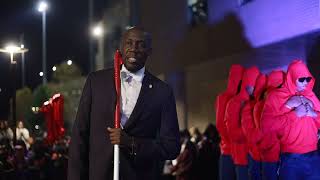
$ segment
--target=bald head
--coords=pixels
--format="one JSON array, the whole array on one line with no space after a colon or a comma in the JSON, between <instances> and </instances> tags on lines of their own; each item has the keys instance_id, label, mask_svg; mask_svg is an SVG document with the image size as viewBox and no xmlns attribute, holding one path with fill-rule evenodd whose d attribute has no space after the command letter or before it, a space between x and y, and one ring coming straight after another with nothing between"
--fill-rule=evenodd
<instances>
[{"instance_id":1,"label":"bald head","mask_svg":"<svg viewBox=\"0 0 320 180\"><path fill-rule=\"evenodd\" d=\"M124 33L122 38L121 45L121 52L124 60L124 64L127 69L132 72L135 72L139 70L144 67L146 62L148 58L151 54L152 49L151 46L151 38L150 34L140 27L131 27Z\"/></svg>"},{"instance_id":2,"label":"bald head","mask_svg":"<svg viewBox=\"0 0 320 180\"><path fill-rule=\"evenodd\" d=\"M136 34L141 34L144 38L146 41L147 45L151 48L152 44L152 40L151 35L149 32L145 31L145 29L141 27L137 26L133 26L128 28L127 29L122 35L121 46L123 45L123 42L129 34L133 33Z\"/></svg>"}]
</instances>

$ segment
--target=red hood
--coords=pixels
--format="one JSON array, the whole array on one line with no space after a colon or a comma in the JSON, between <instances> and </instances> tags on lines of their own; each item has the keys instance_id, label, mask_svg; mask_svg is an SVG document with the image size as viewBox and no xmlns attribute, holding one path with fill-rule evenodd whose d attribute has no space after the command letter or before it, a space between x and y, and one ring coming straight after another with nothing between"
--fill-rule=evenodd
<instances>
[{"instance_id":1,"label":"red hood","mask_svg":"<svg viewBox=\"0 0 320 180\"><path fill-rule=\"evenodd\" d=\"M255 99L257 99L258 100L261 95L264 91L266 87L267 77L265 74L260 74L257 79L256 82L254 91L254 95Z\"/></svg>"},{"instance_id":2,"label":"red hood","mask_svg":"<svg viewBox=\"0 0 320 180\"><path fill-rule=\"evenodd\" d=\"M280 86L283 82L286 74L281 70L273 70L268 76L267 88L270 89L274 89Z\"/></svg>"},{"instance_id":3,"label":"red hood","mask_svg":"<svg viewBox=\"0 0 320 180\"><path fill-rule=\"evenodd\" d=\"M242 74L243 76L244 68L240 65L236 64L231 66L229 73L228 83L226 91L227 94L236 95L237 93L238 87L241 80Z\"/></svg>"},{"instance_id":4,"label":"red hood","mask_svg":"<svg viewBox=\"0 0 320 180\"><path fill-rule=\"evenodd\" d=\"M302 95L309 99L313 102L315 110L320 111L320 103L318 98L317 98L312 90L314 85L314 79L307 67L301 60L295 60L289 65L288 70L285 79L285 81L282 88L278 89L275 93L277 94L277 97L280 102L279 106L285 104L288 99L292 96L297 95ZM312 77L312 79L308 84L305 90L301 92L297 92L296 89L296 80L301 77Z\"/></svg>"},{"instance_id":5,"label":"red hood","mask_svg":"<svg viewBox=\"0 0 320 180\"><path fill-rule=\"evenodd\" d=\"M308 96L309 94L313 94L313 91L312 91L314 84L314 78L309 71L306 65L300 60L295 60L289 65L288 70L286 77L286 80L284 86L289 90L291 95L300 94L305 95L303 96ZM312 79L308 84L305 90L301 92L298 93L296 90L297 86L296 85L296 80L302 77L312 77Z\"/></svg>"},{"instance_id":6,"label":"red hood","mask_svg":"<svg viewBox=\"0 0 320 180\"><path fill-rule=\"evenodd\" d=\"M255 86L256 80L260 73L258 67L257 69L256 65L245 70L243 75L242 80L241 89L239 95L243 98L248 99L249 97L249 96L246 90L246 86Z\"/></svg>"}]
</instances>

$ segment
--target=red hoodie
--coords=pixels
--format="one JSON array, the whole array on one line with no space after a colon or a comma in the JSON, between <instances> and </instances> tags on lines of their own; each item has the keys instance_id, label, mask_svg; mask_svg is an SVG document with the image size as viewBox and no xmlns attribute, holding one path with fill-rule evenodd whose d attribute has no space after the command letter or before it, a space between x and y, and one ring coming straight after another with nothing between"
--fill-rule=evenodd
<instances>
[{"instance_id":1,"label":"red hoodie","mask_svg":"<svg viewBox=\"0 0 320 180\"><path fill-rule=\"evenodd\" d=\"M261 161L264 162L278 162L279 160L280 148L280 141L277 139L276 134L272 133L262 133L266 131L267 130L263 130L261 124L265 124L262 126L266 129L271 129L270 124L272 127L272 123L267 123L269 122L273 122L273 120L272 119L268 119L268 116L261 116L262 112L265 102L265 98L255 104L254 111L254 115L255 123L259 128L260 135L256 135L257 138L256 141L258 144L261 155ZM269 93L277 88L282 85L284 78L285 74L283 71L279 70L274 70L269 74L267 82L267 89L265 93L265 95L269 94Z\"/></svg>"},{"instance_id":2,"label":"red hoodie","mask_svg":"<svg viewBox=\"0 0 320 180\"><path fill-rule=\"evenodd\" d=\"M249 100L249 96L246 90L246 86L254 86L257 78L260 72L257 67L253 67L246 69L243 75L240 93L232 98L227 104L225 115L225 120L228 134L233 144L232 151L232 157L236 165L247 165L248 163L247 157L248 153L248 149L247 145L246 138L243 133L241 125L241 110L244 104Z\"/></svg>"},{"instance_id":3,"label":"red hoodie","mask_svg":"<svg viewBox=\"0 0 320 180\"><path fill-rule=\"evenodd\" d=\"M270 141L272 142L271 134L268 134L264 135L261 129L261 115L263 107L265 102L265 98L260 96L260 97L254 106L253 110L253 114L255 129L250 130L250 142L255 145L256 151L261 153L260 154L260 160L264 162L277 162L279 157L280 147L280 143L274 144L268 142ZM284 75L283 71L276 70L278 71L272 71L269 75L267 79L266 89L264 93L262 95L264 96L282 84ZM262 118L265 119L267 118Z\"/></svg>"},{"instance_id":4,"label":"red hoodie","mask_svg":"<svg viewBox=\"0 0 320 180\"><path fill-rule=\"evenodd\" d=\"M273 119L273 122L271 127L269 130L265 129L265 132L270 132L274 131L280 140L281 152L296 153L305 153L317 150L317 132L320 125L320 103L318 99L315 95L312 90L314 85L314 79L306 66L303 62L299 60L295 60L289 65L288 70L286 77L285 82L282 88L276 90L271 92L269 96L267 97L262 115L266 115ZM298 96L302 96L309 99L312 102L314 111L319 115L315 118L307 116L299 117L296 114L294 109L291 109L286 106L288 99L295 95ZM312 77L312 80L308 84L305 90L301 92L297 92L296 88L296 80L301 77Z\"/></svg>"},{"instance_id":5,"label":"red hoodie","mask_svg":"<svg viewBox=\"0 0 320 180\"><path fill-rule=\"evenodd\" d=\"M246 137L249 149L249 153L253 159L257 161L261 161L261 157L260 153L259 148L257 145L257 139L261 137L261 133L259 129L256 125L254 121L253 111L254 109L255 104L258 102L262 95L266 87L267 77L266 75L262 74L260 74L256 82L253 97L254 95L254 99L247 102L244 107L243 106L242 113L241 122L243 131Z\"/></svg>"},{"instance_id":6,"label":"red hoodie","mask_svg":"<svg viewBox=\"0 0 320 180\"><path fill-rule=\"evenodd\" d=\"M225 111L227 102L235 95L238 93L238 87L241 81L241 79L244 69L241 65L232 65L230 69L229 75L228 84L226 91L220 94L216 97L215 107L216 111L216 126L220 135L221 138L220 145L221 154L227 155L231 155L231 144L230 139L227 132L226 125L224 121Z\"/></svg>"}]
</instances>

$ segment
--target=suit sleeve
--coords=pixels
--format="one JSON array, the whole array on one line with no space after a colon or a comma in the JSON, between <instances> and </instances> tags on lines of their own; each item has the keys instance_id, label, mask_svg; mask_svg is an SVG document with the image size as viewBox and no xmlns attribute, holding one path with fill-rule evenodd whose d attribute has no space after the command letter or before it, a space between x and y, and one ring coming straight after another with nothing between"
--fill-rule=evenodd
<instances>
[{"instance_id":1,"label":"suit sleeve","mask_svg":"<svg viewBox=\"0 0 320 180\"><path fill-rule=\"evenodd\" d=\"M89 179L89 145L90 125L89 120L90 122L91 102L92 95L91 86L91 75L87 79L83 90L78 109L75 121L73 126L70 147L69 151L68 170L68 180L85 180Z\"/></svg>"},{"instance_id":2,"label":"suit sleeve","mask_svg":"<svg viewBox=\"0 0 320 180\"><path fill-rule=\"evenodd\" d=\"M160 129L158 135L155 139L143 138L134 138L135 149L136 155L136 159L142 162L145 160L155 159L162 160L170 160L174 159L179 155L180 151L180 138L178 122L176 110L175 98L171 89L170 89L169 93L162 106L161 113L161 120Z\"/></svg>"}]
</instances>

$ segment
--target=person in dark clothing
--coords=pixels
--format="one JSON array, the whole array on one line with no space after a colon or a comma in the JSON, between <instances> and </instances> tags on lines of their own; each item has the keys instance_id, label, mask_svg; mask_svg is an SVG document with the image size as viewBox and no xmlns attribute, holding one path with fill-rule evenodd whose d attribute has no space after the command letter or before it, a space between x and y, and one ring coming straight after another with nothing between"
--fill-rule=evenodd
<instances>
[{"instance_id":1,"label":"person in dark clothing","mask_svg":"<svg viewBox=\"0 0 320 180\"><path fill-rule=\"evenodd\" d=\"M176 160L172 161L174 165L172 169L172 174L176 176L176 180L196 180L195 168L195 164L197 156L197 150L195 144L190 141L191 137L188 130L184 129L186 130L181 131L180 135L181 137L181 151L179 155Z\"/></svg>"},{"instance_id":2,"label":"person in dark clothing","mask_svg":"<svg viewBox=\"0 0 320 180\"><path fill-rule=\"evenodd\" d=\"M121 81L121 124L122 128L113 128L114 122L116 95L114 80L114 69L107 69L91 73L86 80L72 132L72 137L69 150L68 175L68 180L78 180L82 179L91 180L105 180L112 179L113 173L113 145L118 144L120 148L120 180L160 180L163 162L177 157L180 151L179 138L179 131L174 94L171 87L159 79L154 76L145 69L145 64L152 51L151 44L151 36L141 28L137 27L129 28L124 34L121 44L121 52L124 63L121 67L120 75Z\"/></svg>"},{"instance_id":3,"label":"person in dark clothing","mask_svg":"<svg viewBox=\"0 0 320 180\"><path fill-rule=\"evenodd\" d=\"M203 138L202 139L198 144L198 149L199 147L196 169L197 167L196 173L197 171L197 179L206 180L217 180L219 177L219 167L220 147L219 149L220 138L217 130L215 125L211 124L209 124L205 130L203 134Z\"/></svg>"},{"instance_id":4,"label":"person in dark clothing","mask_svg":"<svg viewBox=\"0 0 320 180\"><path fill-rule=\"evenodd\" d=\"M14 177L14 167L12 163L10 162L9 157L11 149L10 142L10 140L8 139L1 139L0 142L0 180L6 180L13 179Z\"/></svg>"}]
</instances>

